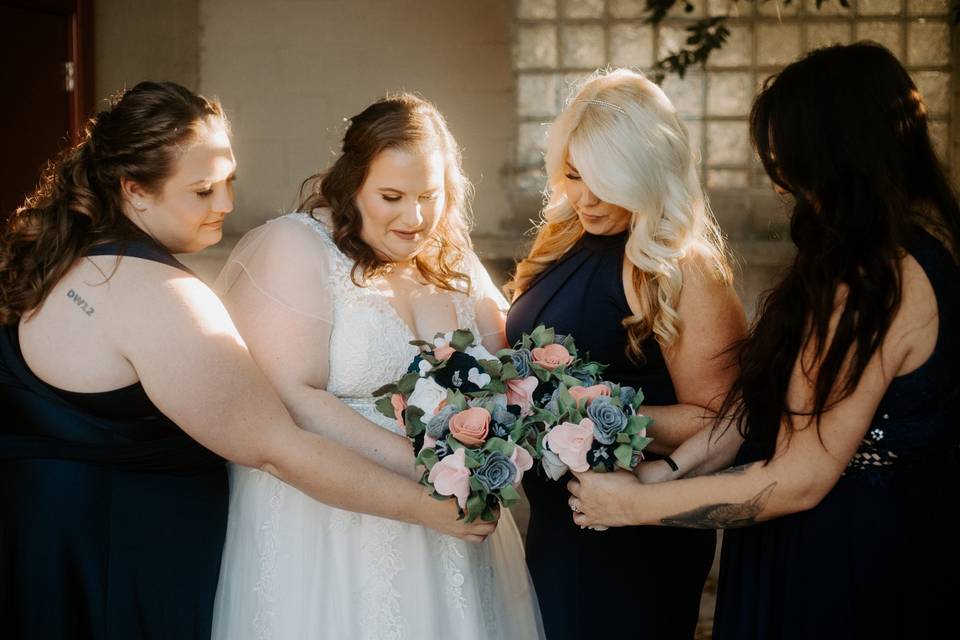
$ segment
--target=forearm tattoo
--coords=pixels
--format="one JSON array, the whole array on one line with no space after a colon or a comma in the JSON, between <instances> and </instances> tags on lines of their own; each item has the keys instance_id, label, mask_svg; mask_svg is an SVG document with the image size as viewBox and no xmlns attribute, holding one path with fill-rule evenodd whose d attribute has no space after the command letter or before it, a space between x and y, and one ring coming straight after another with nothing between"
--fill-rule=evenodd
<instances>
[{"instance_id":1,"label":"forearm tattoo","mask_svg":"<svg viewBox=\"0 0 960 640\"><path fill-rule=\"evenodd\" d=\"M712 475L738 475L744 473L751 467L756 463L748 463L746 464L740 465L727 468L719 471Z\"/></svg>"},{"instance_id":2,"label":"forearm tattoo","mask_svg":"<svg viewBox=\"0 0 960 640\"><path fill-rule=\"evenodd\" d=\"M93 307L76 292L72 289L69 289L67 293L68 299L72 300L77 306L80 309L88 316L93 316L95 311Z\"/></svg>"},{"instance_id":3,"label":"forearm tattoo","mask_svg":"<svg viewBox=\"0 0 960 640\"><path fill-rule=\"evenodd\" d=\"M715 529L736 528L748 526L755 524L756 518L762 511L778 483L774 482L769 485L754 497L744 503L722 503L707 505L669 517L661 519L661 525L703 529Z\"/></svg>"}]
</instances>

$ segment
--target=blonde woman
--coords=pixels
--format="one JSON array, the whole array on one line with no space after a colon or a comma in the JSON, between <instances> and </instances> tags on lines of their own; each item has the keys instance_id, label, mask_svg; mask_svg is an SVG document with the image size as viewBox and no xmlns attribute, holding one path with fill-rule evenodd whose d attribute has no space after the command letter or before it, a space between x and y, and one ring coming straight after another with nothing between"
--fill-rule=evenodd
<instances>
[{"instance_id":1,"label":"blonde woman","mask_svg":"<svg viewBox=\"0 0 960 640\"><path fill-rule=\"evenodd\" d=\"M684 126L662 90L643 76L623 69L595 74L574 94L550 128L546 157L548 201L530 253L520 264L509 286L515 299L507 319L507 338L512 342L541 323L573 336L590 358L611 364L604 377L643 390L647 414L654 418L650 451L672 466L669 452L709 423L707 418L723 398L735 372L722 354L745 333L745 318L735 291L718 229L708 209ZM528 474L523 484L532 506L526 546L527 560L540 602L547 636L553 640L610 634L667 639L693 637L698 615L700 594L715 552L714 532L633 526L601 532L580 528L571 521L565 484ZM554 390L540 387L540 397Z\"/></svg>"}]
</instances>

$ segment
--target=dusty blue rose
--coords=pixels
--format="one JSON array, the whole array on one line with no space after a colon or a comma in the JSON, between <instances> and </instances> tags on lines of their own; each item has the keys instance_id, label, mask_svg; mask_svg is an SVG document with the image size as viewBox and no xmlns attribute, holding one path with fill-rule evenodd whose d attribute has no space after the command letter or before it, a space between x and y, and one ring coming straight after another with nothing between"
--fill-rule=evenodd
<instances>
[{"instance_id":1,"label":"dusty blue rose","mask_svg":"<svg viewBox=\"0 0 960 640\"><path fill-rule=\"evenodd\" d=\"M586 387L592 386L597 383L595 377L588 372L580 369L574 369L569 372L570 375L578 380Z\"/></svg>"},{"instance_id":2,"label":"dusty blue rose","mask_svg":"<svg viewBox=\"0 0 960 640\"><path fill-rule=\"evenodd\" d=\"M505 454L498 452L494 452L489 455L484 463L480 467L475 470L474 475L481 484L489 491L495 491L511 483L516 476L517 469L513 462Z\"/></svg>"},{"instance_id":3,"label":"dusty blue rose","mask_svg":"<svg viewBox=\"0 0 960 640\"><path fill-rule=\"evenodd\" d=\"M435 415L427 422L426 429L427 435L439 440L449 433L449 419L459 411L455 408L449 405L442 408L440 412Z\"/></svg>"},{"instance_id":4,"label":"dusty blue rose","mask_svg":"<svg viewBox=\"0 0 960 640\"><path fill-rule=\"evenodd\" d=\"M601 396L593 400L587 407L587 416L594 422L594 436L597 441L606 445L612 444L616 439L617 434L623 430L627 423L627 417L621 409L615 405L609 397Z\"/></svg>"},{"instance_id":5,"label":"dusty blue rose","mask_svg":"<svg viewBox=\"0 0 960 640\"><path fill-rule=\"evenodd\" d=\"M497 405L492 412L492 420L490 428L492 433L497 437L506 439L509 434L511 429L518 419L515 414L503 407Z\"/></svg>"},{"instance_id":6,"label":"dusty blue rose","mask_svg":"<svg viewBox=\"0 0 960 640\"><path fill-rule=\"evenodd\" d=\"M637 394L637 392L635 388L628 386L622 386L621 389L620 398L625 408L630 405Z\"/></svg>"},{"instance_id":7,"label":"dusty blue rose","mask_svg":"<svg viewBox=\"0 0 960 640\"><path fill-rule=\"evenodd\" d=\"M518 374L522 379L530 375L531 352L527 349L517 349L511 355L511 360Z\"/></svg>"}]
</instances>

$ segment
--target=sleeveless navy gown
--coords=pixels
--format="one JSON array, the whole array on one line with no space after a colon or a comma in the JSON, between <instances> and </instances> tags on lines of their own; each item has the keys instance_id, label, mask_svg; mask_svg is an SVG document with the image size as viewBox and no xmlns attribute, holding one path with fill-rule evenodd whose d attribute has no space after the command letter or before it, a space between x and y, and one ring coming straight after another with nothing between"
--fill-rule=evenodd
<instances>
[{"instance_id":1,"label":"sleeveless navy gown","mask_svg":"<svg viewBox=\"0 0 960 640\"><path fill-rule=\"evenodd\" d=\"M947 250L927 233L918 230L907 249L926 273L936 295L939 312L939 333L933 354L919 369L894 379L880 403L866 437L836 485L814 509L724 533L714 632L715 640L785 639L871 640L956 637L956 609L960 598L960 387L960 272ZM737 465L763 458L757 447L747 441L740 450Z\"/></svg>"},{"instance_id":2,"label":"sleeveless navy gown","mask_svg":"<svg viewBox=\"0 0 960 640\"><path fill-rule=\"evenodd\" d=\"M713 559L716 539L715 531L650 527L623 527L603 531L581 530L572 520L565 478L554 482L530 472L522 482L532 508L526 542L526 557L539 600L547 638L556 640L598 637L668 640L693 638L697 622L701 593ZM576 338L577 347L591 359L610 364L603 378L642 389L647 405L669 405L677 403L674 388L657 342L652 338L643 345L646 363L639 367L626 357L627 333L620 322L631 314L623 288L621 274L627 233L610 236L586 235L556 262L547 268L513 304L507 319L507 334L511 344L541 323Z\"/></svg>"},{"instance_id":3,"label":"sleeveless navy gown","mask_svg":"<svg viewBox=\"0 0 960 640\"><path fill-rule=\"evenodd\" d=\"M17 323L0 328L0 623L5 638L102 640L161 639L208 639L226 524L228 488L224 461L191 439L153 405L140 384L101 393L71 393L45 384L28 369L20 350ZM129 243L122 250L127 255L156 261L187 270L162 248L145 243ZM114 255L121 251L116 245L102 245L89 254Z\"/></svg>"}]
</instances>

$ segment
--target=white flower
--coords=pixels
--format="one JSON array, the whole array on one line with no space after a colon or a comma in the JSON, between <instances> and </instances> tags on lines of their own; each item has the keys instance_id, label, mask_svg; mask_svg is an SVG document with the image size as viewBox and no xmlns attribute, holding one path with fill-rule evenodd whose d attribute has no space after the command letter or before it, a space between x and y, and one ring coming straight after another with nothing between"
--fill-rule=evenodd
<instances>
[{"instance_id":1,"label":"white flower","mask_svg":"<svg viewBox=\"0 0 960 640\"><path fill-rule=\"evenodd\" d=\"M482 389L485 386L490 383L491 379L490 374L482 373L475 367L469 370L468 375L468 380Z\"/></svg>"},{"instance_id":2,"label":"white flower","mask_svg":"<svg viewBox=\"0 0 960 640\"><path fill-rule=\"evenodd\" d=\"M419 377L424 378L433 368L432 364L425 359L421 359L418 365L419 371Z\"/></svg>"},{"instance_id":3,"label":"white flower","mask_svg":"<svg viewBox=\"0 0 960 640\"><path fill-rule=\"evenodd\" d=\"M466 348L466 353L478 360L497 360L496 356L492 354L481 345L480 344Z\"/></svg>"},{"instance_id":4,"label":"white flower","mask_svg":"<svg viewBox=\"0 0 960 640\"><path fill-rule=\"evenodd\" d=\"M441 401L445 400L447 396L447 390L429 378L421 378L417 380L413 393L410 396L407 401L408 406L415 406L423 410L423 415L428 418L434 414Z\"/></svg>"},{"instance_id":5,"label":"white flower","mask_svg":"<svg viewBox=\"0 0 960 640\"><path fill-rule=\"evenodd\" d=\"M568 471L569 467L562 462L558 455L546 448L542 448L542 467L549 478L553 480L558 480Z\"/></svg>"},{"instance_id":6,"label":"white flower","mask_svg":"<svg viewBox=\"0 0 960 640\"><path fill-rule=\"evenodd\" d=\"M452 340L453 334L452 332L448 332L440 336L435 337L433 343L435 347L441 347L449 344L450 340Z\"/></svg>"}]
</instances>

